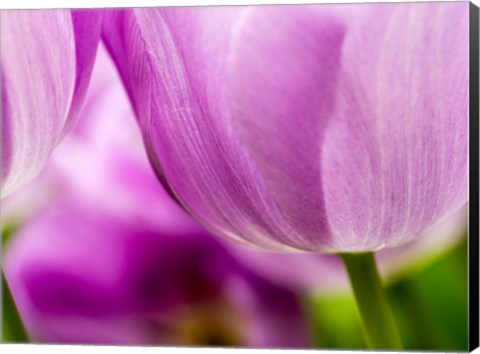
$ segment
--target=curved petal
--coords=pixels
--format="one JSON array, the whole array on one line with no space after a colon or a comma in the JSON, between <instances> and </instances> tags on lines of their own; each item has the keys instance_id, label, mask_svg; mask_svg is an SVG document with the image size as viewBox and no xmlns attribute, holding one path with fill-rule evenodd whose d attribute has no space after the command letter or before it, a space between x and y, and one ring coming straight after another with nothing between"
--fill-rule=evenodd
<instances>
[{"instance_id":1,"label":"curved petal","mask_svg":"<svg viewBox=\"0 0 480 354\"><path fill-rule=\"evenodd\" d=\"M297 210L280 210L288 204L287 197L297 193L281 195L283 175L291 182L295 177L307 177L312 190L318 189L316 185L320 179L318 171L308 172L307 163L319 156L316 147L312 147L312 158L306 162L296 175L292 168L279 178L273 176L286 165L279 162L270 168L265 162L267 150L253 155L258 146L246 147L241 140L255 140L255 126L243 134L237 132L236 125L246 126L263 118L264 111L276 107L268 122L278 122L292 114L307 113L306 120L320 127L323 123L323 115L331 105L329 93L322 104L314 100L329 90L315 92L321 82L335 75L334 60L325 53L339 54L343 29L329 16L320 16L305 6L284 8L215 8L139 10L119 12L105 25L104 38L118 66L133 102L153 164L183 204L199 219L218 233L266 247L321 248L326 242L311 242L312 234L301 234L306 229L325 228L325 220L306 216L308 225ZM243 85L236 75L236 67L251 65L272 80L264 82L262 97L269 97L266 109L255 114L257 101L243 102L239 98L232 109L229 96L244 90L257 92L253 73ZM300 137L291 139L290 147L305 138L310 142L319 135L308 131L305 124ZM285 100L284 85L291 80L304 84L286 90L286 95L293 95L294 101ZM297 200L304 200L306 205L318 204L318 199L308 199L303 191ZM244 51L250 51L255 60L241 61ZM287 130L293 128L299 121L293 118L284 125ZM289 161L297 158L302 147L289 154ZM268 65L270 59L283 55L284 60ZM273 135L279 142L285 138L285 133ZM262 55L255 57L255 52L260 48L266 48ZM238 110L238 105L249 104L245 111ZM303 97L300 107L295 107L296 99ZM248 121L242 120L241 114L250 114ZM231 93L229 82L238 83ZM242 45L247 41L253 42L250 47ZM325 231L319 237L329 237ZM299 183L295 183L295 190L299 190ZM275 37L280 33L282 41ZM315 211L322 212L320 205ZM286 151L279 149L278 155Z\"/></svg>"},{"instance_id":2,"label":"curved petal","mask_svg":"<svg viewBox=\"0 0 480 354\"><path fill-rule=\"evenodd\" d=\"M95 10L71 10L73 30L74 29L76 45L76 80L72 100L70 105L68 118L63 131L67 132L70 128L78 114L83 102L90 79L100 37L103 17L103 12L99 9Z\"/></svg>"},{"instance_id":3,"label":"curved petal","mask_svg":"<svg viewBox=\"0 0 480 354\"><path fill-rule=\"evenodd\" d=\"M15 189L30 181L44 165L63 128L73 92L75 80L75 42L71 17L69 11L53 11L20 11L2 12L1 19L2 100L2 196L9 194Z\"/></svg>"},{"instance_id":4,"label":"curved petal","mask_svg":"<svg viewBox=\"0 0 480 354\"><path fill-rule=\"evenodd\" d=\"M402 244L421 234L426 228L460 208L468 199L468 3L419 3L415 4L395 4L363 5L363 16L347 17L351 22L350 34L345 41L342 60L342 76L336 108L327 128L323 147L322 166L326 212L337 249L343 251L366 251Z\"/></svg>"},{"instance_id":5,"label":"curved petal","mask_svg":"<svg viewBox=\"0 0 480 354\"><path fill-rule=\"evenodd\" d=\"M39 11L6 11L1 13L2 109L2 187L1 196L6 196L33 179L44 166L48 157L70 123L80 107L88 82L100 34L100 16L85 12L80 13L63 10L43 10Z\"/></svg>"},{"instance_id":6,"label":"curved petal","mask_svg":"<svg viewBox=\"0 0 480 354\"><path fill-rule=\"evenodd\" d=\"M322 173L320 163L324 131L335 102L336 83L340 67L341 48L345 29L333 21L328 7L308 6L264 7L252 11L252 15L238 29L234 39L228 65L228 78L226 86L229 94L226 103L229 107L230 123L264 178L270 193L287 221L301 238L305 248L312 249L328 244L329 229L323 201Z\"/></svg>"},{"instance_id":7,"label":"curved petal","mask_svg":"<svg viewBox=\"0 0 480 354\"><path fill-rule=\"evenodd\" d=\"M266 248L337 252L368 251L400 245L421 234L426 228L454 212L466 203L468 187L467 117L468 89L468 4L410 4L321 6L262 7L135 10L114 13L105 27L104 38L117 63L134 105L151 160L160 178L173 192L176 197L195 217L217 233Z\"/></svg>"}]
</instances>

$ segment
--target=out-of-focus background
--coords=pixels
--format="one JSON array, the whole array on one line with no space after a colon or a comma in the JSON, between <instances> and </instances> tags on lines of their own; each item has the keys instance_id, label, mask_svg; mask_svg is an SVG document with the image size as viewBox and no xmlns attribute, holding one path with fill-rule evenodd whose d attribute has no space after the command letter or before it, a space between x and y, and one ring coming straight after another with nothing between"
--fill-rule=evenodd
<instances>
[{"instance_id":1,"label":"out-of-focus background","mask_svg":"<svg viewBox=\"0 0 480 354\"><path fill-rule=\"evenodd\" d=\"M398 281L387 287L388 298L393 310L405 349L418 349L464 351L468 349L467 326L468 307L467 298L467 246L466 237L462 237L461 242L420 271L407 278ZM309 330L313 332L311 346L319 348L365 348L357 309L351 293L347 292L343 294L329 295L316 294L302 297L308 318ZM24 330L16 315L9 289L2 288L2 316L3 342L25 342ZM4 243L3 252L8 252L8 230L2 230L2 239ZM233 322L224 323L222 326L230 326L236 321L232 318ZM212 345L212 343L196 343L196 345ZM159 341L150 343L162 345ZM199 328L200 333L205 329ZM219 343L225 345L230 343ZM242 343L231 343L237 345Z\"/></svg>"}]
</instances>

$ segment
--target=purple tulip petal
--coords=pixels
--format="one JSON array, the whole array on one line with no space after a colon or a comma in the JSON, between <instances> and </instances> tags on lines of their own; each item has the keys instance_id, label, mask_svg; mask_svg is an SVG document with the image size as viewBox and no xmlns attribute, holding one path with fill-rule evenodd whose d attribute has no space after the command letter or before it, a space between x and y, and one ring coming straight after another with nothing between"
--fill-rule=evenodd
<instances>
[{"instance_id":1,"label":"purple tulip petal","mask_svg":"<svg viewBox=\"0 0 480 354\"><path fill-rule=\"evenodd\" d=\"M344 251L372 250L399 245L422 233L426 228L458 209L468 201L468 3L433 4L398 4L364 5L364 12L356 19L348 17L351 22L350 34L345 41L342 62L343 72L335 111L326 130L322 158L322 170L324 181L325 206L336 249Z\"/></svg>"},{"instance_id":2,"label":"purple tulip petal","mask_svg":"<svg viewBox=\"0 0 480 354\"><path fill-rule=\"evenodd\" d=\"M87 12L74 12L59 10L43 10L39 11L10 11L2 12L1 17L2 103L2 197L10 194L33 179L44 166L48 157L79 109L88 81L100 34L100 15L94 15Z\"/></svg>"},{"instance_id":3,"label":"purple tulip petal","mask_svg":"<svg viewBox=\"0 0 480 354\"><path fill-rule=\"evenodd\" d=\"M104 28L104 39L118 66L136 111L150 158L160 179L195 217L217 233L266 248L298 249L333 252L368 251L400 245L420 235L425 229L459 209L468 201L468 114L468 3L452 4L419 4L266 7L131 10L113 13Z\"/></svg>"},{"instance_id":4,"label":"purple tulip petal","mask_svg":"<svg viewBox=\"0 0 480 354\"><path fill-rule=\"evenodd\" d=\"M268 189L285 218L302 240L301 244L310 249L316 247L319 234L327 238L330 232L323 202L322 174L320 163L324 131L335 102L335 88L340 66L341 46L344 34L344 28L334 23L325 8L320 12L318 7L296 7L264 7L256 10L247 23L239 27L233 40L231 59L229 63L228 100L225 104L229 106L231 125L248 151L266 182Z\"/></svg>"},{"instance_id":5,"label":"purple tulip petal","mask_svg":"<svg viewBox=\"0 0 480 354\"><path fill-rule=\"evenodd\" d=\"M3 107L2 124L2 196L10 193L16 188L31 180L44 164L62 129L67 115L75 80L75 41L69 11L13 11L2 13L1 22L2 44L1 42Z\"/></svg>"},{"instance_id":6,"label":"purple tulip petal","mask_svg":"<svg viewBox=\"0 0 480 354\"><path fill-rule=\"evenodd\" d=\"M69 110L69 116L64 128L65 132L69 130L80 110L85 96L90 79L95 59L102 26L103 12L99 10L71 10L72 24L74 29L76 44L76 79L73 98Z\"/></svg>"},{"instance_id":7,"label":"purple tulip petal","mask_svg":"<svg viewBox=\"0 0 480 354\"><path fill-rule=\"evenodd\" d=\"M339 54L343 28L328 16L319 16L306 7L293 7L282 11L274 8L217 8L138 10L115 13L105 27L104 38L119 68L131 97L142 128L151 159L159 174L167 179L170 187L187 208L210 227L223 234L267 247L286 247L308 248L315 247L299 232L316 227L326 228L325 220L291 209L286 213L278 208L288 204L287 197L297 194L293 192L277 196L283 185L281 179L285 176L287 183L292 181L295 175L312 181L320 178L318 171L308 171L308 160L294 174L293 169L278 178L273 178L273 172L281 170L286 164L280 161L267 167L265 145L254 159L251 155L256 148L243 146L241 140L255 140L255 133L238 134L234 132L235 125L245 125L265 118L262 114L270 108L277 107L268 121L274 124L290 114L311 110L306 118L318 127L323 126L322 113L331 108L331 95L326 95L324 104L313 101L324 92L310 93L325 79L335 75L335 65L326 53ZM254 114L259 102L247 102L246 112L236 110L234 115L229 106L229 81L235 82L239 80L232 74L236 67L232 63L245 54L243 50L252 51L252 55L267 43L269 47L251 64L260 72L272 58L282 55L286 58L264 75L275 77L284 74L276 86L273 81L265 83L265 91L271 84L276 91L267 102L268 107ZM282 94L282 87L288 81L304 82L312 71L319 74L298 87L293 87ZM256 29L260 23L276 31L256 36L246 29L251 25ZM305 96L301 107L290 106L284 95ZM235 90L256 90L253 73L245 86L234 85ZM303 193L297 197L308 205L317 204ZM301 147L288 155L288 160L293 162L298 156ZM251 48L242 48L242 41L252 41ZM247 122L238 116L245 113L252 114ZM304 131L309 140L315 139L318 135ZM297 144L303 137L291 139L289 146ZM286 124L291 127L298 122L293 118ZM279 142L285 135L272 133ZM283 33L282 40L275 39L275 33ZM285 65L295 69L286 72ZM299 183L295 183L294 190L299 190ZM275 191L269 190L269 185L274 185ZM315 210L321 213L321 205Z\"/></svg>"}]
</instances>

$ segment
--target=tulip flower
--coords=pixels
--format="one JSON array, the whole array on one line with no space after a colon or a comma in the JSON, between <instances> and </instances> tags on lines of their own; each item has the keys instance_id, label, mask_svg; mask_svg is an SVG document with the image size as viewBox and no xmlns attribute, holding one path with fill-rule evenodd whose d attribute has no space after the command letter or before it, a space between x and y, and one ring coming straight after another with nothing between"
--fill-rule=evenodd
<instances>
[{"instance_id":1,"label":"tulip flower","mask_svg":"<svg viewBox=\"0 0 480 354\"><path fill-rule=\"evenodd\" d=\"M2 134L1 196L5 197L25 185L38 175L44 166L51 152L71 126L80 109L86 91L100 36L101 20L101 12L90 11L48 10L20 11L1 11L1 32Z\"/></svg>"},{"instance_id":2,"label":"tulip flower","mask_svg":"<svg viewBox=\"0 0 480 354\"><path fill-rule=\"evenodd\" d=\"M101 49L95 66L91 84L79 122L52 156L34 191L30 191L30 200L34 200L44 186L54 184L59 189L22 224L7 246L3 269L30 338L36 342L150 345L227 345L265 347L306 347L312 344L308 329L308 322L296 290L275 283L251 270L221 240L214 237L185 213L162 189L148 163L127 97L111 63Z\"/></svg>"},{"instance_id":3,"label":"tulip flower","mask_svg":"<svg viewBox=\"0 0 480 354\"><path fill-rule=\"evenodd\" d=\"M297 249L318 252L364 252L402 245L418 236L429 227L461 208L468 201L468 3L433 3L423 4L354 5L218 8L130 9L111 13L104 26L103 37L116 62L136 112L150 157L161 180L192 215L218 234L268 249Z\"/></svg>"},{"instance_id":4,"label":"tulip flower","mask_svg":"<svg viewBox=\"0 0 480 354\"><path fill-rule=\"evenodd\" d=\"M371 252L403 245L421 236L426 230L459 210L468 200L468 3L426 3L422 4L396 4L266 7L136 9L111 12L103 27L103 38L116 63L133 105L150 158L160 180L189 212L216 234L266 249L340 253L347 267L363 320L369 345L376 348L398 348L399 344Z\"/></svg>"}]
</instances>

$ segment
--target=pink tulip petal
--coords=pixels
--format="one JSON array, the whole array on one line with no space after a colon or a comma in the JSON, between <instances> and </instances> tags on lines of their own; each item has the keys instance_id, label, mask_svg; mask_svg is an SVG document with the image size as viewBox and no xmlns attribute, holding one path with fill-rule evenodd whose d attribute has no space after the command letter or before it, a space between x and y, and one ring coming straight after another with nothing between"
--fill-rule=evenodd
<instances>
[{"instance_id":1,"label":"pink tulip petal","mask_svg":"<svg viewBox=\"0 0 480 354\"><path fill-rule=\"evenodd\" d=\"M79 109L87 86L100 34L100 15L94 15L88 12L72 12L65 10L38 10L34 11L6 11L1 14L2 103L2 198L31 181L40 172L53 149L57 144Z\"/></svg>"},{"instance_id":2,"label":"pink tulip petal","mask_svg":"<svg viewBox=\"0 0 480 354\"><path fill-rule=\"evenodd\" d=\"M225 104L229 106L231 123L266 182L268 189L285 218L302 240L298 244L310 249L318 247L317 239L321 234L326 240L330 232L323 202L322 173L320 163L324 131L335 102L335 88L340 66L341 47L345 29L331 20L328 10L315 6L290 7L263 7L252 12L247 24L240 26L233 41L231 58L229 63L228 100Z\"/></svg>"},{"instance_id":3,"label":"pink tulip petal","mask_svg":"<svg viewBox=\"0 0 480 354\"><path fill-rule=\"evenodd\" d=\"M325 53L337 53L341 43L342 28L327 16L317 16L307 8L297 7L281 10L274 8L243 8L145 9L115 13L105 28L104 38L118 66L131 97L154 165L161 177L166 179L176 195L190 211L212 228L231 237L267 247L286 247L308 248L313 246L297 230L308 228L298 211L291 210L289 221L280 210L276 198L268 187L269 182L281 190L280 179L266 181L247 147L242 146L241 138L252 139L234 132L234 126L247 124L229 110L229 80L235 82L236 78L232 73L235 67L232 63L245 54L243 50L252 50L252 55L267 42L270 48L253 65L262 70L268 61L283 52L286 58L266 74L275 77L284 73L281 83L291 80L303 81L312 70L321 75L288 92L296 97L307 95L301 108L291 107L281 94L281 85L274 86L277 92L268 103L269 107L280 105L276 113L284 109L293 113L308 109L318 110L320 115L330 104L317 104L310 101L319 94L310 94L309 90L331 75L332 61ZM250 24L256 29L260 23L275 30L264 36L253 37L250 31L245 30ZM313 112L308 119L320 126L324 123ZM317 225L325 225L324 221L306 217L308 222ZM297 176L309 175L305 163ZM242 48L241 41L253 41L251 48ZM253 77L246 84L248 90L255 90ZM275 39L275 33L287 34L280 41ZM255 102L250 102L249 115L255 108ZM297 149L289 158L293 161L299 153ZM280 163L272 168L277 171L284 166ZM310 178L316 180L318 172L313 171ZM287 202L285 197L278 197L283 205ZM296 120L292 119L288 126L296 125ZM250 119L263 119L261 114ZM302 140L295 138L290 145ZM277 135L279 141L285 136ZM266 156L257 156L259 161Z\"/></svg>"},{"instance_id":4,"label":"pink tulip petal","mask_svg":"<svg viewBox=\"0 0 480 354\"><path fill-rule=\"evenodd\" d=\"M468 102L468 4L464 3L440 4L410 4L219 8L137 9L112 13L104 28L104 39L118 66L137 115L151 161L160 179L190 213L216 233L265 248L332 252L369 251L400 245L420 235L424 230L462 207L468 200L467 106Z\"/></svg>"},{"instance_id":5,"label":"pink tulip petal","mask_svg":"<svg viewBox=\"0 0 480 354\"><path fill-rule=\"evenodd\" d=\"M350 34L346 39L343 51L343 74L335 112L326 130L322 158L322 169L324 180L325 206L334 240L334 247L343 251L373 250L402 244L419 235L429 226L460 208L468 199L468 3L395 4L365 5L362 21L352 20Z\"/></svg>"},{"instance_id":6,"label":"pink tulip petal","mask_svg":"<svg viewBox=\"0 0 480 354\"><path fill-rule=\"evenodd\" d=\"M73 92L75 77L75 42L70 13L66 11L53 11L20 11L2 12L1 19L2 96L3 102L2 119L2 196L9 194L15 189L25 184L35 177L45 163L63 128Z\"/></svg>"},{"instance_id":7,"label":"pink tulip petal","mask_svg":"<svg viewBox=\"0 0 480 354\"><path fill-rule=\"evenodd\" d=\"M76 79L73 98L70 106L68 119L64 128L64 132L68 131L75 120L82 106L90 79L96 54L101 31L101 27L103 16L103 12L99 10L74 10L72 13L72 22L74 29L76 44Z\"/></svg>"}]
</instances>

